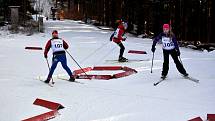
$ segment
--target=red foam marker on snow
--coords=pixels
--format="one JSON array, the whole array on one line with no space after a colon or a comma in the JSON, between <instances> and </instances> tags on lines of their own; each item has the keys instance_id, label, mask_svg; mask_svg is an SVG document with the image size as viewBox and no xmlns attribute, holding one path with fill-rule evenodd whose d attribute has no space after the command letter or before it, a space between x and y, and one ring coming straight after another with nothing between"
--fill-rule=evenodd
<instances>
[{"instance_id":1,"label":"red foam marker on snow","mask_svg":"<svg viewBox=\"0 0 215 121\"><path fill-rule=\"evenodd\" d=\"M34 103L32 104L37 105L48 108L48 109L55 110L63 109L64 108L61 104L49 101L37 98L34 102Z\"/></svg>"},{"instance_id":2,"label":"red foam marker on snow","mask_svg":"<svg viewBox=\"0 0 215 121\"><path fill-rule=\"evenodd\" d=\"M42 50L42 47L25 47L25 49L38 50Z\"/></svg>"},{"instance_id":3,"label":"red foam marker on snow","mask_svg":"<svg viewBox=\"0 0 215 121\"><path fill-rule=\"evenodd\" d=\"M120 66L96 66L98 67L94 67L93 70L120 70L124 69Z\"/></svg>"},{"instance_id":4,"label":"red foam marker on snow","mask_svg":"<svg viewBox=\"0 0 215 121\"><path fill-rule=\"evenodd\" d=\"M210 121L215 121L215 114L207 114L207 120Z\"/></svg>"},{"instance_id":5,"label":"red foam marker on snow","mask_svg":"<svg viewBox=\"0 0 215 121\"><path fill-rule=\"evenodd\" d=\"M56 117L58 113L57 110L53 110L55 111L52 111L42 114L35 116L27 119L21 120L24 121L46 121Z\"/></svg>"},{"instance_id":6,"label":"red foam marker on snow","mask_svg":"<svg viewBox=\"0 0 215 121\"><path fill-rule=\"evenodd\" d=\"M132 71L136 73L138 72L136 70L125 66L124 68L123 66L123 70L126 71Z\"/></svg>"},{"instance_id":7,"label":"red foam marker on snow","mask_svg":"<svg viewBox=\"0 0 215 121\"><path fill-rule=\"evenodd\" d=\"M187 121L204 121L199 117L194 118Z\"/></svg>"},{"instance_id":8,"label":"red foam marker on snow","mask_svg":"<svg viewBox=\"0 0 215 121\"><path fill-rule=\"evenodd\" d=\"M113 78L119 78L128 76L137 72L132 71L126 71L124 72L118 73L113 75Z\"/></svg>"},{"instance_id":9,"label":"red foam marker on snow","mask_svg":"<svg viewBox=\"0 0 215 121\"><path fill-rule=\"evenodd\" d=\"M83 68L84 72L80 69L78 70L73 71L75 72L73 73L78 76L77 77L76 79L94 79L107 80L115 78L119 78L131 75L132 74L136 73L138 72L134 69L128 67L116 66L98 66L91 68L92 67L85 68ZM97 75L93 74L95 75L83 74L83 73L87 71L93 71L91 70L96 71L113 71L120 70L125 72L115 74L113 75Z\"/></svg>"},{"instance_id":10,"label":"red foam marker on snow","mask_svg":"<svg viewBox=\"0 0 215 121\"><path fill-rule=\"evenodd\" d=\"M147 54L146 51L141 51L133 50L129 50L128 53L139 54Z\"/></svg>"},{"instance_id":11,"label":"red foam marker on snow","mask_svg":"<svg viewBox=\"0 0 215 121\"><path fill-rule=\"evenodd\" d=\"M75 75L83 73L93 70L92 69L91 67L85 67L87 68L83 68L78 70L73 71L73 72ZM85 72L83 72L83 71L84 71Z\"/></svg>"}]
</instances>

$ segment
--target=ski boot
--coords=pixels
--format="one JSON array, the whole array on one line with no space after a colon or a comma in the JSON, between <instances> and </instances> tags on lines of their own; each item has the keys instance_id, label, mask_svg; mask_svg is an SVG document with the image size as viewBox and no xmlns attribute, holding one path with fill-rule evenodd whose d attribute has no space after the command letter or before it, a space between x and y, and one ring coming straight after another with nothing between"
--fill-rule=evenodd
<instances>
[{"instance_id":1,"label":"ski boot","mask_svg":"<svg viewBox=\"0 0 215 121\"><path fill-rule=\"evenodd\" d=\"M128 59L124 57L122 57L122 59L128 61Z\"/></svg>"},{"instance_id":2,"label":"ski boot","mask_svg":"<svg viewBox=\"0 0 215 121\"><path fill-rule=\"evenodd\" d=\"M43 82L46 83L48 84L50 81L50 79L47 79Z\"/></svg>"},{"instance_id":3,"label":"ski boot","mask_svg":"<svg viewBox=\"0 0 215 121\"><path fill-rule=\"evenodd\" d=\"M164 79L162 80L166 79L166 75L162 75L161 78L162 79Z\"/></svg>"},{"instance_id":4,"label":"ski boot","mask_svg":"<svg viewBox=\"0 0 215 121\"><path fill-rule=\"evenodd\" d=\"M129 60L123 57L119 57L118 61L121 62L127 62Z\"/></svg>"},{"instance_id":5,"label":"ski boot","mask_svg":"<svg viewBox=\"0 0 215 121\"><path fill-rule=\"evenodd\" d=\"M75 82L75 80L74 76L70 76L70 79L67 81L74 82Z\"/></svg>"},{"instance_id":6,"label":"ski boot","mask_svg":"<svg viewBox=\"0 0 215 121\"><path fill-rule=\"evenodd\" d=\"M189 75L190 74L186 73L182 75L185 77L186 79Z\"/></svg>"}]
</instances>

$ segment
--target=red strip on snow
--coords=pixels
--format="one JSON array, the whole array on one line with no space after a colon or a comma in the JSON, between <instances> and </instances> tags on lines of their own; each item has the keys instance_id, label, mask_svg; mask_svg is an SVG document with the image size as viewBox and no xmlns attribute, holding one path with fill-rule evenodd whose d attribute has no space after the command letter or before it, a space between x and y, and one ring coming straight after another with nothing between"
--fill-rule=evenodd
<instances>
[{"instance_id":1,"label":"red strip on snow","mask_svg":"<svg viewBox=\"0 0 215 121\"><path fill-rule=\"evenodd\" d=\"M123 66L123 70L126 71L134 71L136 73L138 72L136 70L125 66L124 68Z\"/></svg>"},{"instance_id":2,"label":"red strip on snow","mask_svg":"<svg viewBox=\"0 0 215 121\"><path fill-rule=\"evenodd\" d=\"M79 74L78 79L99 79L108 80L112 78L112 76L110 75L80 75Z\"/></svg>"},{"instance_id":3,"label":"red strip on snow","mask_svg":"<svg viewBox=\"0 0 215 121\"><path fill-rule=\"evenodd\" d=\"M147 54L146 51L141 51L133 50L129 50L128 53L139 54Z\"/></svg>"},{"instance_id":4,"label":"red strip on snow","mask_svg":"<svg viewBox=\"0 0 215 121\"><path fill-rule=\"evenodd\" d=\"M40 106L45 107L52 110L58 110L64 108L61 104L49 101L37 98L34 102L33 104L35 105L39 105Z\"/></svg>"},{"instance_id":5,"label":"red strip on snow","mask_svg":"<svg viewBox=\"0 0 215 121\"><path fill-rule=\"evenodd\" d=\"M42 47L25 47L25 49L38 50L42 50Z\"/></svg>"},{"instance_id":6,"label":"red strip on snow","mask_svg":"<svg viewBox=\"0 0 215 121\"><path fill-rule=\"evenodd\" d=\"M118 73L113 75L113 78L119 78L123 77L128 76L135 73L134 71L125 71L127 72Z\"/></svg>"},{"instance_id":7,"label":"red strip on snow","mask_svg":"<svg viewBox=\"0 0 215 121\"><path fill-rule=\"evenodd\" d=\"M210 121L215 121L215 114L207 114L207 120Z\"/></svg>"},{"instance_id":8,"label":"red strip on snow","mask_svg":"<svg viewBox=\"0 0 215 121\"><path fill-rule=\"evenodd\" d=\"M86 67L88 68L78 69L80 70L75 70L73 71L74 75L80 74L83 73L93 70L92 69L91 67ZM85 72L83 72L83 71L84 71Z\"/></svg>"},{"instance_id":9,"label":"red strip on snow","mask_svg":"<svg viewBox=\"0 0 215 121\"><path fill-rule=\"evenodd\" d=\"M56 117L58 113L57 110L53 110L55 111L52 111L42 114L35 116L27 119L21 120L24 121L47 121L48 120Z\"/></svg>"},{"instance_id":10,"label":"red strip on snow","mask_svg":"<svg viewBox=\"0 0 215 121\"><path fill-rule=\"evenodd\" d=\"M204 121L199 117L194 118L187 121Z\"/></svg>"},{"instance_id":11,"label":"red strip on snow","mask_svg":"<svg viewBox=\"0 0 215 121\"><path fill-rule=\"evenodd\" d=\"M122 70L123 69L122 66L96 66L98 67L94 67L93 70Z\"/></svg>"}]
</instances>

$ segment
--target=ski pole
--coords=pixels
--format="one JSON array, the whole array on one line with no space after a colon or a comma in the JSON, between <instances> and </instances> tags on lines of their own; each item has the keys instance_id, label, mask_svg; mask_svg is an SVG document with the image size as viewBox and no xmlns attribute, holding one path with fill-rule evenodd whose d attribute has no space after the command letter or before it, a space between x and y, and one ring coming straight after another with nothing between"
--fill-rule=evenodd
<instances>
[{"instance_id":1,"label":"ski pole","mask_svg":"<svg viewBox=\"0 0 215 121\"><path fill-rule=\"evenodd\" d=\"M72 59L79 67L84 73L87 77L89 77L83 69L78 63L67 50L65 50L69 55Z\"/></svg>"},{"instance_id":2,"label":"ski pole","mask_svg":"<svg viewBox=\"0 0 215 121\"><path fill-rule=\"evenodd\" d=\"M106 42L108 43L103 44L98 48L91 53L80 62L82 63L86 60L93 55L98 51L104 47L105 46L109 44L111 42Z\"/></svg>"},{"instance_id":3,"label":"ski pole","mask_svg":"<svg viewBox=\"0 0 215 121\"><path fill-rule=\"evenodd\" d=\"M50 72L50 67L47 57L46 60L49 70ZM53 85L54 83L53 78L51 78L52 82Z\"/></svg>"},{"instance_id":4,"label":"ski pole","mask_svg":"<svg viewBox=\"0 0 215 121\"><path fill-rule=\"evenodd\" d=\"M153 65L154 55L154 51L153 53L152 61L151 68L151 74L152 72Z\"/></svg>"}]
</instances>

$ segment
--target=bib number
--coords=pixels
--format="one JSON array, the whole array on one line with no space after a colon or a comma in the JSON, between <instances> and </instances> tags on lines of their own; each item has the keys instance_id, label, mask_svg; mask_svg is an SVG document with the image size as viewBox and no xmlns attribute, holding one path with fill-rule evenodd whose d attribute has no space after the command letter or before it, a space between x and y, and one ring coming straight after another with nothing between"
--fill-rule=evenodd
<instances>
[{"instance_id":1,"label":"bib number","mask_svg":"<svg viewBox=\"0 0 215 121\"><path fill-rule=\"evenodd\" d=\"M163 37L162 40L163 49L167 50L171 50L175 48L174 43L170 40L171 39L167 37Z\"/></svg>"},{"instance_id":2,"label":"bib number","mask_svg":"<svg viewBox=\"0 0 215 121\"><path fill-rule=\"evenodd\" d=\"M55 44L55 48L62 48L64 46L61 44Z\"/></svg>"}]
</instances>

